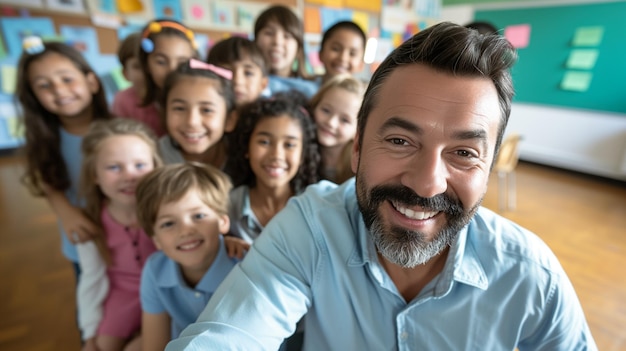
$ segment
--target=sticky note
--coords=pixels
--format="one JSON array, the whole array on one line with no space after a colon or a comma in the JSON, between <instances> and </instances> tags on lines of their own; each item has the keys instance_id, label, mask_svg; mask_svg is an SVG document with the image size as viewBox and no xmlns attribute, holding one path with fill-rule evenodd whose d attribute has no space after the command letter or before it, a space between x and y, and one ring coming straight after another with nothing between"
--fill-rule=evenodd
<instances>
[{"instance_id":1,"label":"sticky note","mask_svg":"<svg viewBox=\"0 0 626 351\"><path fill-rule=\"evenodd\" d=\"M531 26L527 24L517 25L507 26L504 31L504 35L511 44L516 48L524 48L528 46L530 37Z\"/></svg>"},{"instance_id":2,"label":"sticky note","mask_svg":"<svg viewBox=\"0 0 626 351\"><path fill-rule=\"evenodd\" d=\"M307 6L304 10L304 31L307 33L321 33L322 29L321 28L321 21L319 9L315 7Z\"/></svg>"},{"instance_id":3,"label":"sticky note","mask_svg":"<svg viewBox=\"0 0 626 351\"><path fill-rule=\"evenodd\" d=\"M13 94L15 90L16 86L17 76L17 67L10 65L2 65L1 69L2 83L2 92L9 94Z\"/></svg>"},{"instance_id":4,"label":"sticky note","mask_svg":"<svg viewBox=\"0 0 626 351\"><path fill-rule=\"evenodd\" d=\"M23 128L20 127L20 124L18 118L14 116L6 118L5 118L7 129L11 137L16 139L20 139L24 137L24 132Z\"/></svg>"},{"instance_id":5,"label":"sticky note","mask_svg":"<svg viewBox=\"0 0 626 351\"><path fill-rule=\"evenodd\" d=\"M603 35L604 27L600 26L594 26L590 27L579 27L575 33L573 42L573 46L597 46L601 43Z\"/></svg>"},{"instance_id":6,"label":"sticky note","mask_svg":"<svg viewBox=\"0 0 626 351\"><path fill-rule=\"evenodd\" d=\"M599 51L596 49L576 49L571 51L565 66L570 69L593 69L596 63L598 57Z\"/></svg>"},{"instance_id":7,"label":"sticky note","mask_svg":"<svg viewBox=\"0 0 626 351\"><path fill-rule=\"evenodd\" d=\"M571 71L567 71L565 74L561 83L561 89L570 91L581 92L586 92L590 85L592 78L592 72Z\"/></svg>"}]
</instances>

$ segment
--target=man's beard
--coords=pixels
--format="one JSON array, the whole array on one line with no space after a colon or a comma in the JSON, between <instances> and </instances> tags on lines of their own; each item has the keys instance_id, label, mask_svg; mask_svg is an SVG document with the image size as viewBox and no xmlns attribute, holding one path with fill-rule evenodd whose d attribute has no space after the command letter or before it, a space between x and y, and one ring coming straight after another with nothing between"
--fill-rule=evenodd
<instances>
[{"instance_id":1,"label":"man's beard","mask_svg":"<svg viewBox=\"0 0 626 351\"><path fill-rule=\"evenodd\" d=\"M462 228L467 225L482 202L482 197L469 211L464 211L462 203L457 199L445 194L439 194L430 198L421 197L409 188L401 185L381 185L373 187L367 195L368 190L362 175L356 177L356 188L358 204L366 226L380 254L391 262L405 268L411 268L425 263L451 245ZM442 212L446 218L446 224L429 243L424 233L410 230L396 226L386 228L378 212L381 205L386 200L403 207L420 206L425 211Z\"/></svg>"}]
</instances>

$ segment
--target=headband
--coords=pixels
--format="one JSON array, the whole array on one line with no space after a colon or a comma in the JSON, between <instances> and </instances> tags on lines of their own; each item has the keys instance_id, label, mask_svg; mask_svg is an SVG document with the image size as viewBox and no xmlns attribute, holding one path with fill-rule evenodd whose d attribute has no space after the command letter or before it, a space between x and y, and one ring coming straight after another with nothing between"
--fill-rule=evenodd
<instances>
[{"instance_id":1,"label":"headband","mask_svg":"<svg viewBox=\"0 0 626 351\"><path fill-rule=\"evenodd\" d=\"M232 80L232 75L234 74L230 70L206 63L196 59L190 59L189 64L190 68L195 69L209 70L219 76L228 80Z\"/></svg>"},{"instance_id":2,"label":"headband","mask_svg":"<svg viewBox=\"0 0 626 351\"><path fill-rule=\"evenodd\" d=\"M31 55L38 54L44 51L45 47L43 41L40 37L36 36L28 36L23 39L22 43L22 47L25 52Z\"/></svg>"},{"instance_id":3,"label":"headband","mask_svg":"<svg viewBox=\"0 0 626 351\"><path fill-rule=\"evenodd\" d=\"M154 42L148 36L153 33L157 33L161 32L165 28L171 28L177 30L185 35L190 41L194 49L197 49L197 44L195 40L193 31L192 31L183 25L179 23L171 21L152 21L146 28L142 33L141 46L144 52L151 53L154 49Z\"/></svg>"}]
</instances>

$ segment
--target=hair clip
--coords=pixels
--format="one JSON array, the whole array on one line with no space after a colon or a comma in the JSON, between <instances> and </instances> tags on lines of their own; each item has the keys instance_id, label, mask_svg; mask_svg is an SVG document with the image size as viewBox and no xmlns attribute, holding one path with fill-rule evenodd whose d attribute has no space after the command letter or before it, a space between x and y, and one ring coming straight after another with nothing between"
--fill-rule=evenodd
<instances>
[{"instance_id":1,"label":"hair clip","mask_svg":"<svg viewBox=\"0 0 626 351\"><path fill-rule=\"evenodd\" d=\"M227 69L210 64L201 61L196 59L189 59L189 67L193 69L197 69L208 70L228 80L232 80L232 75L233 75L232 71Z\"/></svg>"},{"instance_id":2,"label":"hair clip","mask_svg":"<svg viewBox=\"0 0 626 351\"><path fill-rule=\"evenodd\" d=\"M44 51L45 47L43 41L40 37L36 36L28 36L23 39L22 44L23 50L27 53L31 55L38 54Z\"/></svg>"},{"instance_id":3,"label":"hair clip","mask_svg":"<svg viewBox=\"0 0 626 351\"><path fill-rule=\"evenodd\" d=\"M151 53L154 49L154 42L148 37L152 33L158 33L165 28L172 28L177 30L183 33L190 41L194 49L197 50L197 44L195 40L193 31L187 28L183 25L176 22L170 21L152 21L147 27L142 34L141 45L142 50L147 53Z\"/></svg>"}]
</instances>

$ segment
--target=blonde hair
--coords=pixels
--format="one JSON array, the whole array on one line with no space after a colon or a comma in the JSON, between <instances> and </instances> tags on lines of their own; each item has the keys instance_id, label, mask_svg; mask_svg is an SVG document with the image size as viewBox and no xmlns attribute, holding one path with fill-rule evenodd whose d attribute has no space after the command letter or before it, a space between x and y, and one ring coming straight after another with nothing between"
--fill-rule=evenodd
<instances>
[{"instance_id":1,"label":"blonde hair","mask_svg":"<svg viewBox=\"0 0 626 351\"><path fill-rule=\"evenodd\" d=\"M351 169L352 153L354 138L345 145L342 150L338 160L334 182L337 184L341 184L356 174Z\"/></svg>"},{"instance_id":2,"label":"blonde hair","mask_svg":"<svg viewBox=\"0 0 626 351\"><path fill-rule=\"evenodd\" d=\"M348 74L341 74L334 77L327 81L311 99L309 109L313 115L316 107L322 100L325 94L334 88L340 88L355 94L361 99L363 98L365 90L365 84L361 81ZM333 181L338 184L342 183L346 180L355 175L351 168L351 162L353 139L352 139L345 144L335 167L336 171ZM322 163L320 163L320 167L326 166ZM320 170L320 171L323 175L324 171Z\"/></svg>"},{"instance_id":3,"label":"blonde hair","mask_svg":"<svg viewBox=\"0 0 626 351\"><path fill-rule=\"evenodd\" d=\"M328 93L331 89L336 88L340 88L352 93L356 94L359 98L363 98L365 90L365 84L358 79L348 74L342 74L333 77L321 86L317 93L311 98L309 103L310 109L313 112L316 107L321 101L326 93Z\"/></svg>"},{"instance_id":4,"label":"blonde hair","mask_svg":"<svg viewBox=\"0 0 626 351\"><path fill-rule=\"evenodd\" d=\"M83 161L81 169L80 184L80 191L81 197L85 199L86 204L84 212L101 230L102 226L101 214L106 196L101 190L99 186L96 182L96 168L97 156L103 142L110 137L130 135L139 137L149 146L152 153L153 162L155 167L159 167L163 164L158 151L156 138L153 132L145 125L138 121L122 118L115 118L105 121L96 121L92 123L86 136L84 137L81 148L83 156ZM103 257L107 263L110 263L110 255L104 242L104 235L97 235L96 243Z\"/></svg>"},{"instance_id":5,"label":"blonde hair","mask_svg":"<svg viewBox=\"0 0 626 351\"><path fill-rule=\"evenodd\" d=\"M179 200L190 191L196 191L202 201L219 215L228 215L229 195L232 185L228 176L216 167L196 162L186 162L182 163L166 165L151 172L141 180L136 190L137 202L137 217L140 224L148 236L154 236L154 227L161 205Z\"/></svg>"}]
</instances>

